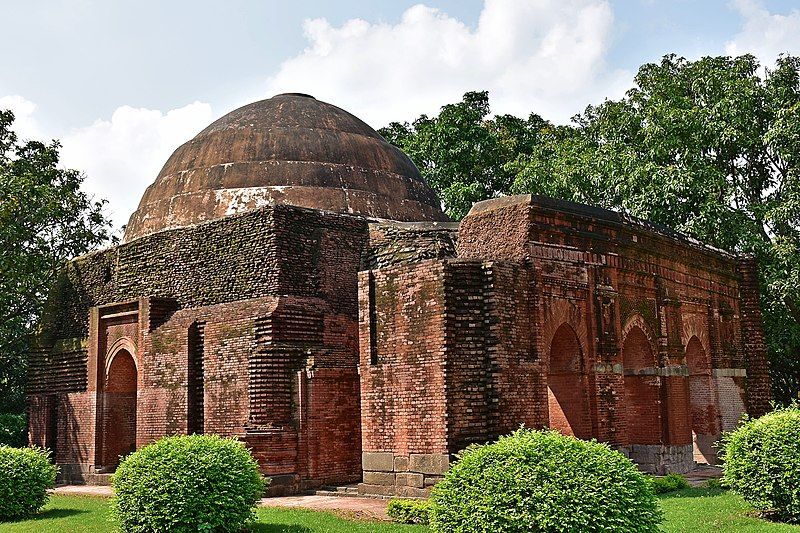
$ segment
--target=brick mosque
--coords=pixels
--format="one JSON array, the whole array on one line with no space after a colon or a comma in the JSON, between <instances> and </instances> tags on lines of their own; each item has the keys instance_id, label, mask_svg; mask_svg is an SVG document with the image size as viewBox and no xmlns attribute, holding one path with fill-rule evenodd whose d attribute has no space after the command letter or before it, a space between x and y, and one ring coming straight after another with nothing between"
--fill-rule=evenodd
<instances>
[{"instance_id":1,"label":"brick mosque","mask_svg":"<svg viewBox=\"0 0 800 533\"><path fill-rule=\"evenodd\" d=\"M131 217L121 244L74 259L65 267L51 293L31 352L28 391L31 442L52 449L66 482L103 482L124 455L165 435L200 433L238 436L252 449L275 494L299 492L321 486L358 483L360 493L423 496L440 477L456 453L471 443L484 443L521 427L551 427L568 434L608 442L649 472L686 472L697 462L716 463L715 441L746 412L758 415L769 409L770 393L755 264L644 221L592 207L531 195L498 198L477 203L460 223L448 222L438 199L408 157L354 115L304 94L284 94L239 108L215 122L173 153Z\"/></svg>"}]
</instances>

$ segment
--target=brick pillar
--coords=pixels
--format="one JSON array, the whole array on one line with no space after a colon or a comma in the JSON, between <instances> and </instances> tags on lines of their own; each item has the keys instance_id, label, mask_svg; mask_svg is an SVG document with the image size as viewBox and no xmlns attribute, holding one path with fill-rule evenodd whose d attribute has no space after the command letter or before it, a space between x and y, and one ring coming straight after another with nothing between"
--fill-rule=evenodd
<instances>
[{"instance_id":1,"label":"brick pillar","mask_svg":"<svg viewBox=\"0 0 800 533\"><path fill-rule=\"evenodd\" d=\"M747 369L747 409L750 416L759 417L770 410L771 390L768 364L760 303L757 263L753 257L746 257L739 260L738 267L740 278L740 316L742 341Z\"/></svg>"}]
</instances>

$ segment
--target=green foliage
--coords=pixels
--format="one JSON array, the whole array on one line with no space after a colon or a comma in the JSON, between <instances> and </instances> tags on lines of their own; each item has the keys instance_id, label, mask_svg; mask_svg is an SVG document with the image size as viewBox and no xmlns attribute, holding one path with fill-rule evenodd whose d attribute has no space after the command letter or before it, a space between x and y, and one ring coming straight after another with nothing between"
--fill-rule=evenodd
<instances>
[{"instance_id":1,"label":"green foliage","mask_svg":"<svg viewBox=\"0 0 800 533\"><path fill-rule=\"evenodd\" d=\"M658 477L652 476L650 479L653 490L656 494L663 494L691 487L685 477L680 474L674 473L670 473L666 475Z\"/></svg>"},{"instance_id":2,"label":"green foliage","mask_svg":"<svg viewBox=\"0 0 800 533\"><path fill-rule=\"evenodd\" d=\"M255 517L254 507L264 492L266 482L259 473L258 466L243 443L233 439L214 436L193 435L164 438L133 453L122 460L112 480L115 492L112 504L112 514L124 532L170 531L175 532L204 531L226 531L237 532Z\"/></svg>"},{"instance_id":3,"label":"green foliage","mask_svg":"<svg viewBox=\"0 0 800 533\"><path fill-rule=\"evenodd\" d=\"M508 193L515 175L506 166L522 154L528 154L536 143L539 133L548 123L534 113L526 120L509 115L501 115L490 118L488 92L467 92L461 102L444 106L437 117L421 116L411 124L394 122L379 131L388 141L398 146L408 154L443 202L447 213L454 219L463 218L475 202Z\"/></svg>"},{"instance_id":4,"label":"green foliage","mask_svg":"<svg viewBox=\"0 0 800 533\"><path fill-rule=\"evenodd\" d=\"M661 527L665 533L780 533L800 533L800 527L765 520L754 516L752 509L739 495L725 490L702 488L691 488L659 496L659 502L665 516L665 520Z\"/></svg>"},{"instance_id":5,"label":"green foliage","mask_svg":"<svg viewBox=\"0 0 800 533\"><path fill-rule=\"evenodd\" d=\"M314 511L309 509L259 506L257 510L257 520L241 533L429 533L428 527L421 525L406 525L384 520L380 521L367 520L365 516L350 517L340 513ZM41 512L30 519L1 524L0 529L3 533L119 533L117 525L109 520L109 498L102 497L61 495L56 493L52 495L49 502Z\"/></svg>"},{"instance_id":6,"label":"green foliage","mask_svg":"<svg viewBox=\"0 0 800 533\"><path fill-rule=\"evenodd\" d=\"M434 531L449 532L587 531L657 531L662 515L650 484L629 459L606 445L592 441L583 441L552 431L535 431L520 429L512 435L500 438L496 443L468 448L432 491L431 526Z\"/></svg>"},{"instance_id":7,"label":"green foliage","mask_svg":"<svg viewBox=\"0 0 800 533\"><path fill-rule=\"evenodd\" d=\"M15 447L22 447L27 446L28 442L27 425L26 415L22 414L15 414L0 414L0 445L5 445Z\"/></svg>"},{"instance_id":8,"label":"green foliage","mask_svg":"<svg viewBox=\"0 0 800 533\"><path fill-rule=\"evenodd\" d=\"M665 519L661 527L665 533L800 533L800 526L771 522L752 516L752 510L741 497L729 491L711 490L704 488L692 488L660 496L659 502L664 512ZM429 527L421 525L407 525L386 521L378 522L348 519L329 513L296 508L258 507L258 520L249 529L255 533L429 533ZM54 494L41 513L30 519L4 524L0 528L5 533L97 533L118 531L108 519L108 500L103 498Z\"/></svg>"},{"instance_id":9,"label":"green foliage","mask_svg":"<svg viewBox=\"0 0 800 533\"><path fill-rule=\"evenodd\" d=\"M388 502L387 514L397 522L408 524L429 524L430 501L426 500L400 499L393 499Z\"/></svg>"},{"instance_id":10,"label":"green foliage","mask_svg":"<svg viewBox=\"0 0 800 533\"><path fill-rule=\"evenodd\" d=\"M753 254L759 260L765 330L770 359L773 394L783 404L800 395L800 57L780 56L772 69L762 69L755 57L705 57L694 62L668 54L658 63L641 65L632 87L623 99L606 101L575 116L573 125L554 126L533 113L527 121L513 116L490 117L487 93L466 93L462 102L445 106L437 117L422 116L411 125L394 123L380 133L407 152L442 199L450 215L457 219L465 215L473 202L507 194L541 194L621 211L676 229L709 244L737 253Z\"/></svg>"},{"instance_id":11,"label":"green foliage","mask_svg":"<svg viewBox=\"0 0 800 533\"><path fill-rule=\"evenodd\" d=\"M689 234L704 242L737 253L755 254L761 266L762 300L775 396L784 404L800 392L800 220L800 58L782 55L764 75L755 57L706 57L694 62L668 54L660 63L643 65L635 78L635 85L623 99L589 107L575 118L575 125L553 128L529 156L520 158L512 191L554 196L626 212Z\"/></svg>"},{"instance_id":12,"label":"green foliage","mask_svg":"<svg viewBox=\"0 0 800 533\"><path fill-rule=\"evenodd\" d=\"M84 178L78 171L59 169L59 143L45 144L36 141L20 142L12 129L14 117L11 112L0 110L0 370L0 402L5 410L21 412L24 408L24 383L28 337L41 312L43 301L59 270L68 259L91 250L108 241L110 225L102 213L102 203L92 201L80 188Z\"/></svg>"},{"instance_id":13,"label":"green foliage","mask_svg":"<svg viewBox=\"0 0 800 533\"><path fill-rule=\"evenodd\" d=\"M54 486L57 473L57 469L50 461L49 451L38 448L16 448L0 444L0 520L6 520L26 517L36 513L48 502L48 496L47 489Z\"/></svg>"},{"instance_id":14,"label":"green foliage","mask_svg":"<svg viewBox=\"0 0 800 533\"><path fill-rule=\"evenodd\" d=\"M800 523L800 445L800 408L796 404L786 408L780 408L755 420L747 420L737 429L723 436L724 482L730 489L739 494L756 509L775 519L791 523Z\"/></svg>"}]
</instances>

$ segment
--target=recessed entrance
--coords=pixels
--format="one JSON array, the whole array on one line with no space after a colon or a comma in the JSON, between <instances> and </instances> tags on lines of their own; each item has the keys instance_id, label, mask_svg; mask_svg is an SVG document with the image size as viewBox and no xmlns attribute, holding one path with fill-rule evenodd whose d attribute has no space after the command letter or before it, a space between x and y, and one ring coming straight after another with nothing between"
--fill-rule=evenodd
<instances>
[{"instance_id":1,"label":"recessed entrance","mask_svg":"<svg viewBox=\"0 0 800 533\"><path fill-rule=\"evenodd\" d=\"M689 412L693 443L694 460L699 463L715 464L717 462L715 445L719 437L718 412L711 366L710 362L699 338L693 335L686 347L686 360L689 372L690 406Z\"/></svg>"},{"instance_id":2,"label":"recessed entrance","mask_svg":"<svg viewBox=\"0 0 800 533\"><path fill-rule=\"evenodd\" d=\"M656 373L657 363L649 339L641 328L634 326L629 331L623 344L622 353L624 376L625 401L624 410L628 444L659 444L661 440L660 391L660 379Z\"/></svg>"},{"instance_id":3,"label":"recessed entrance","mask_svg":"<svg viewBox=\"0 0 800 533\"><path fill-rule=\"evenodd\" d=\"M582 371L582 354L578 337L572 327L565 323L556 330L551 344L549 366L547 378L548 392L549 426L567 435L583 438L591 438L591 421L589 416L588 399L586 392L585 375Z\"/></svg>"},{"instance_id":4,"label":"recessed entrance","mask_svg":"<svg viewBox=\"0 0 800 533\"><path fill-rule=\"evenodd\" d=\"M136 446L137 377L137 371L135 362L131 353L125 349L121 349L114 354L108 368L105 386L104 400L103 433L102 437L103 445L103 451L102 456L104 471L109 472L114 470L119 463L120 457L128 454L135 450Z\"/></svg>"}]
</instances>

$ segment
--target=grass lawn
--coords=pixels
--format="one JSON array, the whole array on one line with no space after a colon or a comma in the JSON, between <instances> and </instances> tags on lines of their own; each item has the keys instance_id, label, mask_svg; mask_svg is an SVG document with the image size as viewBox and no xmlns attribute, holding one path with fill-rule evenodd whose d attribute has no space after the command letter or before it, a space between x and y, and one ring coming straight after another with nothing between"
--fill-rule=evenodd
<instances>
[{"instance_id":1,"label":"grass lawn","mask_svg":"<svg viewBox=\"0 0 800 533\"><path fill-rule=\"evenodd\" d=\"M746 503L739 497L729 492L718 489L693 488L662 495L660 501L666 517L662 529L669 532L746 532L750 533L763 532L767 533L788 532L800 533L800 527L770 522L749 516L750 510Z\"/></svg>"},{"instance_id":2,"label":"grass lawn","mask_svg":"<svg viewBox=\"0 0 800 533\"><path fill-rule=\"evenodd\" d=\"M660 497L666 517L663 530L669 532L785 532L800 533L800 527L772 523L748 516L748 507L739 497L724 491L713 489L687 489ZM107 499L81 496L53 496L43 512L35 518L17 522L0 524L0 532L32 532L81 533L113 531L113 526L109 521L107 511ZM349 520L327 513L303 510L268 508L259 508L258 513L259 520L253 531L264 533L362 532L367 533L396 532L400 533L425 532L427 528L419 526L406 526L389 523L356 521Z\"/></svg>"},{"instance_id":3,"label":"grass lawn","mask_svg":"<svg viewBox=\"0 0 800 533\"><path fill-rule=\"evenodd\" d=\"M108 499L100 497L54 495L40 514L31 519L10 523L0 523L0 532L27 533L90 533L108 531L114 531L114 525L110 522L108 514ZM339 533L352 532L375 533L415 533L428 531L428 527L403 525L384 522L352 521L327 513L296 509L258 508L258 522L252 531L262 533L303 533L322 532Z\"/></svg>"}]
</instances>

